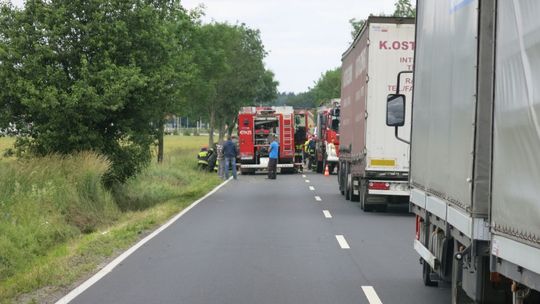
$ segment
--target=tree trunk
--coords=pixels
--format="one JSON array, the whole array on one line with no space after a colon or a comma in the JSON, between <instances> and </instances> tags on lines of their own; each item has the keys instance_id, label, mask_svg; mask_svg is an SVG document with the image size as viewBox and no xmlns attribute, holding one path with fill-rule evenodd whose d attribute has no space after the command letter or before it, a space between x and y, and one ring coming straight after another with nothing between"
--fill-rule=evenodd
<instances>
[{"instance_id":1,"label":"tree trunk","mask_svg":"<svg viewBox=\"0 0 540 304\"><path fill-rule=\"evenodd\" d=\"M232 132L234 131L234 127L237 122L238 117L236 115L232 121L229 126L228 131L228 136L232 136Z\"/></svg>"},{"instance_id":2,"label":"tree trunk","mask_svg":"<svg viewBox=\"0 0 540 304\"><path fill-rule=\"evenodd\" d=\"M218 141L219 143L223 143L224 142L225 132L225 126L223 125L221 125L219 129L219 136Z\"/></svg>"},{"instance_id":3,"label":"tree trunk","mask_svg":"<svg viewBox=\"0 0 540 304\"><path fill-rule=\"evenodd\" d=\"M210 123L209 130L209 136L208 147L212 147L214 142L214 136L215 120L215 109L210 109L210 120L209 125Z\"/></svg>"},{"instance_id":4,"label":"tree trunk","mask_svg":"<svg viewBox=\"0 0 540 304\"><path fill-rule=\"evenodd\" d=\"M162 121L159 122L158 139L158 144L157 161L158 163L162 163L163 162L164 150L164 122Z\"/></svg>"}]
</instances>

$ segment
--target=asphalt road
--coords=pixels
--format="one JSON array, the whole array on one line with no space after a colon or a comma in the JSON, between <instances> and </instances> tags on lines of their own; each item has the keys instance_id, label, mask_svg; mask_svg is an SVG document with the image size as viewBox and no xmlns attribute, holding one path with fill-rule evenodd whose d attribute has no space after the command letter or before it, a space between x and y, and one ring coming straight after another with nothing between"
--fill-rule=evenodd
<instances>
[{"instance_id":1,"label":"asphalt road","mask_svg":"<svg viewBox=\"0 0 540 304\"><path fill-rule=\"evenodd\" d=\"M401 304L450 303L450 291L448 287L431 288L422 285L419 260L412 247L414 228L414 218L408 214L406 206L390 208L387 213L363 213L357 203L348 202L339 194L335 176L327 177L307 172L305 178L301 175L278 175L277 180L266 180L264 175L240 176L197 205L177 221L133 253L112 271L78 296L70 303L183 303L196 304L229 303L233 304L326 303L397 303Z\"/></svg>"}]
</instances>

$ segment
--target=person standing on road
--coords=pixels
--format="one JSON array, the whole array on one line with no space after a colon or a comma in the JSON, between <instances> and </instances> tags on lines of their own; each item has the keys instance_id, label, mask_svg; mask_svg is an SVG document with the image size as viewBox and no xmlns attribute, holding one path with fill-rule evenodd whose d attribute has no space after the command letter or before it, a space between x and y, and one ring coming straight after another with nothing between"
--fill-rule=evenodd
<instances>
[{"instance_id":1,"label":"person standing on road","mask_svg":"<svg viewBox=\"0 0 540 304\"><path fill-rule=\"evenodd\" d=\"M271 179L276 179L277 164L278 160L279 149L279 145L277 141L276 142L276 137L272 135L271 138L272 141L270 145L269 157L268 170L268 178Z\"/></svg>"},{"instance_id":2,"label":"person standing on road","mask_svg":"<svg viewBox=\"0 0 540 304\"><path fill-rule=\"evenodd\" d=\"M234 179L236 180L237 178L236 164L237 150L235 143L232 140L231 136L228 136L228 140L224 143L223 148L223 154L225 159L224 170L224 179L228 179L229 177L229 169L232 165L232 174Z\"/></svg>"},{"instance_id":3,"label":"person standing on road","mask_svg":"<svg viewBox=\"0 0 540 304\"><path fill-rule=\"evenodd\" d=\"M218 165L218 176L221 178L225 177L224 176L223 172L224 164L223 144L223 142L221 139L216 146L217 157Z\"/></svg>"}]
</instances>

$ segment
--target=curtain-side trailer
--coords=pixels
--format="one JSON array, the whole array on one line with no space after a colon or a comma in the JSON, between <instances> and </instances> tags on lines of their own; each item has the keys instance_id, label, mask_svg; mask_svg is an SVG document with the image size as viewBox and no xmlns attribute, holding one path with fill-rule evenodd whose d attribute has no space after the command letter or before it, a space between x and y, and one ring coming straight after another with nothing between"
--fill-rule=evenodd
<instances>
[{"instance_id":1,"label":"curtain-side trailer","mask_svg":"<svg viewBox=\"0 0 540 304\"><path fill-rule=\"evenodd\" d=\"M421 257L423 278L425 285L435 285L440 281L450 281L452 285L452 303L540 303L540 158L540 124L537 119L540 115L540 36L540 3L532 0L502 0L438 1L418 0L417 6L416 40L417 44L414 69L414 88L411 143L410 208L416 215L416 237L413 247ZM391 96L387 108L392 110L404 97ZM396 108L405 108L403 103Z\"/></svg>"},{"instance_id":2,"label":"curtain-side trailer","mask_svg":"<svg viewBox=\"0 0 540 304\"><path fill-rule=\"evenodd\" d=\"M386 108L385 98L387 94L395 92L395 76L401 71L412 70L414 51L414 18L369 17L361 31L347 51L342 55L342 78L339 165L338 178L340 191L348 199L359 201L363 210L385 210L388 203L407 203L409 194L408 183L409 157L409 146L395 138L393 131L386 127L384 123ZM409 74L401 85L403 93L409 95L412 90L412 78ZM404 127L401 136L408 138L410 133Z\"/></svg>"}]
</instances>

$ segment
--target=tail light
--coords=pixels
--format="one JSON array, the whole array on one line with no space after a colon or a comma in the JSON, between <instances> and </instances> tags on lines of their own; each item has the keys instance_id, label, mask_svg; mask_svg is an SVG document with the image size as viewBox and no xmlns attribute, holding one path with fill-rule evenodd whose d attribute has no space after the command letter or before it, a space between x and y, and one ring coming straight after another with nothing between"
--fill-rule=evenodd
<instances>
[{"instance_id":1,"label":"tail light","mask_svg":"<svg viewBox=\"0 0 540 304\"><path fill-rule=\"evenodd\" d=\"M370 182L368 186L369 189L374 190L389 190L390 188L390 184L386 182Z\"/></svg>"}]
</instances>

